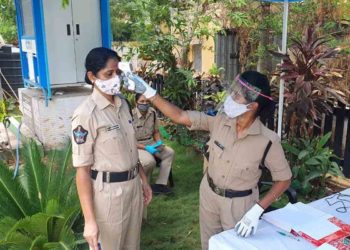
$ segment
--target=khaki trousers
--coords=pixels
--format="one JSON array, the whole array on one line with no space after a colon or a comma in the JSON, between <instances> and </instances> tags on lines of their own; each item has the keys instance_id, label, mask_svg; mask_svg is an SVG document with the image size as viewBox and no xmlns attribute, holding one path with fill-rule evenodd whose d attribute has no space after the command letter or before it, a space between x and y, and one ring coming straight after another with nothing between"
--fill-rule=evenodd
<instances>
[{"instance_id":1,"label":"khaki trousers","mask_svg":"<svg viewBox=\"0 0 350 250\"><path fill-rule=\"evenodd\" d=\"M99 173L96 181L93 181L93 201L95 214L100 233L99 236L99 241L103 250L136 250L140 249L140 236L142 219L143 201L143 195L140 177L138 176L132 180L123 182L109 183L102 183L102 174Z\"/></svg>"},{"instance_id":2,"label":"khaki trousers","mask_svg":"<svg viewBox=\"0 0 350 250\"><path fill-rule=\"evenodd\" d=\"M232 229L235 225L243 216L258 200L258 188L254 188L252 194L248 196L244 197L231 198L227 198L220 196L213 192L209 186L206 175L204 175L200 187L200 206L199 210L200 218L200 228L202 249L207 250L210 237L225 230Z\"/></svg>"},{"instance_id":3,"label":"khaki trousers","mask_svg":"<svg viewBox=\"0 0 350 250\"><path fill-rule=\"evenodd\" d=\"M165 146L163 150L160 152L153 155L148 152L144 150L139 149L138 151L140 160L146 174L146 176L150 176L156 164L155 156L161 160L160 167L160 172L158 177L155 183L158 184L167 185L168 180L173 160L174 156L174 151L171 147Z\"/></svg>"},{"instance_id":4,"label":"khaki trousers","mask_svg":"<svg viewBox=\"0 0 350 250\"><path fill-rule=\"evenodd\" d=\"M156 165L156 162L155 157L161 159L159 176L158 177L156 181L156 184L160 184L167 185L168 180L174 156L174 151L171 147L165 146L163 150L159 153L156 153L156 156L153 155L146 151L147 150L138 149L139 157L141 163L148 179L150 182L152 172ZM143 211L142 219L147 220L147 208L145 207Z\"/></svg>"}]
</instances>

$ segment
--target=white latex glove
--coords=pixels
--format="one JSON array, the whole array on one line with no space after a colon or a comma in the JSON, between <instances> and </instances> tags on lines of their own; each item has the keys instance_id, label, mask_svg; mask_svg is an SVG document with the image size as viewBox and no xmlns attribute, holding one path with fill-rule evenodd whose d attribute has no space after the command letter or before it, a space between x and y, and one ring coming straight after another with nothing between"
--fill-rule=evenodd
<instances>
[{"instance_id":1,"label":"white latex glove","mask_svg":"<svg viewBox=\"0 0 350 250\"><path fill-rule=\"evenodd\" d=\"M132 69L131 69L132 67L130 63L128 62L119 62L118 64L118 68L126 74L127 73L132 73Z\"/></svg>"},{"instance_id":2,"label":"white latex glove","mask_svg":"<svg viewBox=\"0 0 350 250\"><path fill-rule=\"evenodd\" d=\"M257 228L259 220L260 217L264 210L259 204L255 204L243 217L235 226L235 230L238 236L247 237L256 233Z\"/></svg>"},{"instance_id":3,"label":"white latex glove","mask_svg":"<svg viewBox=\"0 0 350 250\"><path fill-rule=\"evenodd\" d=\"M134 91L137 93L143 94L146 98L147 99L149 99L156 95L156 90L151 87L140 77L134 74L130 73L126 73L127 82L125 82L125 84L129 91L130 90Z\"/></svg>"},{"instance_id":4,"label":"white latex glove","mask_svg":"<svg viewBox=\"0 0 350 250\"><path fill-rule=\"evenodd\" d=\"M118 64L118 68L123 72L121 76L124 83L124 87L131 91L142 94L148 99L152 97L156 94L156 90L155 90L148 85L143 79L135 74L132 73L131 64L128 62L119 62Z\"/></svg>"}]
</instances>

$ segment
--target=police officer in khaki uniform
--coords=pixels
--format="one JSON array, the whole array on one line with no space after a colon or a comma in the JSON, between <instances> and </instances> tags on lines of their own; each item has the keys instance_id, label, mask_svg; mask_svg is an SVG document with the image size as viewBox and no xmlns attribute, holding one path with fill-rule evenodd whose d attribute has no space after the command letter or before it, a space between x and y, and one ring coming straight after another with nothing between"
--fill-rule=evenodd
<instances>
[{"instance_id":1,"label":"police officer in khaki uniform","mask_svg":"<svg viewBox=\"0 0 350 250\"><path fill-rule=\"evenodd\" d=\"M77 169L76 181L80 201L85 220L84 235L91 249L98 250L100 246L104 250L128 249L135 250L140 248L140 237L143 203L148 204L152 198L152 192L142 167L139 167L138 160L137 144L132 124L132 120L127 103L119 94L120 86L120 78L117 74L119 57L114 51L104 48L95 48L88 53L86 60L86 82L93 85L93 93L76 109L72 118L73 164Z\"/></svg>"},{"instance_id":2,"label":"police officer in khaki uniform","mask_svg":"<svg viewBox=\"0 0 350 250\"><path fill-rule=\"evenodd\" d=\"M134 91L147 94L146 98L150 99L153 105L176 123L185 125L193 130L205 130L210 132L209 151L209 160L208 169L202 180L200 187L200 221L202 249L208 249L208 241L211 236L225 230L235 228L238 235L246 237L255 233L257 228L259 219L264 210L274 201L289 187L292 174L286 159L278 136L262 124L258 117L268 107L271 102L269 81L266 76L254 71L247 71L238 76L232 85L232 89L228 90L228 95L223 106L223 111L214 117L198 111L183 111L152 92L150 87L140 78L130 73L128 77L136 87ZM264 164L270 171L274 182L273 186L263 198L259 200L258 182L261 175L259 164L268 145L270 145Z\"/></svg>"},{"instance_id":3,"label":"police officer in khaki uniform","mask_svg":"<svg viewBox=\"0 0 350 250\"><path fill-rule=\"evenodd\" d=\"M152 186L152 190L154 194L167 194L171 193L171 189L167 187L168 180L171 169L174 156L174 150L171 148L163 144L159 130L159 121L157 118L156 112L150 105L149 101L142 94L136 94L135 97L136 107L133 109L134 127L138 144L139 158L147 176L149 177L153 169L156 165L156 158L160 159L160 170L159 175L156 181Z\"/></svg>"}]
</instances>

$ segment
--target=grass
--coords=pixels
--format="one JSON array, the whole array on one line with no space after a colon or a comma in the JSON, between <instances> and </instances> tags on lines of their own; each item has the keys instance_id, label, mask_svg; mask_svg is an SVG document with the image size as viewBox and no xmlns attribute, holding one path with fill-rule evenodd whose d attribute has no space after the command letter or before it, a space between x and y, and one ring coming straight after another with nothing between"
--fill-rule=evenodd
<instances>
[{"instance_id":1,"label":"grass","mask_svg":"<svg viewBox=\"0 0 350 250\"><path fill-rule=\"evenodd\" d=\"M192 249L200 249L199 218L198 214L199 210L199 186L202 176L202 156L196 153L189 147L185 147L178 144L169 140L166 144L175 150L175 160L173 164L174 192L171 196L166 197L162 196L155 196L148 208L148 220L143 226L141 234L141 249L149 250L164 249ZM153 177L157 176L158 172L154 170Z\"/></svg>"}]
</instances>

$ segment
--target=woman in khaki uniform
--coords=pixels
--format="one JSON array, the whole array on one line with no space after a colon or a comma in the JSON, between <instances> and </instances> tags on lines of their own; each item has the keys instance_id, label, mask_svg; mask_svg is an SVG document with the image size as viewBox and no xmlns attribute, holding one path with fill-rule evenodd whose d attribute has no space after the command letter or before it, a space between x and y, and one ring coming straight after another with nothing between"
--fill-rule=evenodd
<instances>
[{"instance_id":1,"label":"woman in khaki uniform","mask_svg":"<svg viewBox=\"0 0 350 250\"><path fill-rule=\"evenodd\" d=\"M159 175L155 183L151 186L152 188L153 194L170 194L172 191L167 185L174 157L174 150L162 142L159 130L159 121L155 110L150 105L149 101L142 94L136 94L135 97L136 107L132 110L134 122L133 123L138 144L139 159L144 169L146 176L149 178L156 164L156 158L160 160L160 168Z\"/></svg>"},{"instance_id":2,"label":"woman in khaki uniform","mask_svg":"<svg viewBox=\"0 0 350 250\"><path fill-rule=\"evenodd\" d=\"M87 55L85 64L86 70L86 82L93 85L93 93L75 110L72 120L73 165L77 168L76 180L78 193L85 221L84 235L91 249L98 250L100 246L104 250L130 249L135 250L140 248L140 236L143 204L148 205L152 198L152 192L142 168L138 162L137 144L128 105L119 93L120 87L120 78L117 74L120 59L116 52L105 48L95 48Z\"/></svg>"},{"instance_id":3,"label":"woman in khaki uniform","mask_svg":"<svg viewBox=\"0 0 350 250\"><path fill-rule=\"evenodd\" d=\"M246 237L255 233L259 219L264 210L284 192L290 186L291 170L286 160L278 136L262 124L258 117L269 105L272 100L270 96L270 87L267 77L255 71L247 71L238 76L234 82L224 103L222 112L213 117L197 111L184 111L166 101L158 95L140 78L132 74L128 75L131 84L136 86L135 91L144 94L163 114L179 124L183 124L193 130L205 130L210 132L208 169L202 180L200 187L200 221L202 249L208 249L208 241L211 236L225 230L235 228L238 235ZM261 174L259 165L269 144L270 148L265 159L265 166L270 170L274 183L272 187L264 197L259 200L259 193L257 185Z\"/></svg>"}]
</instances>

